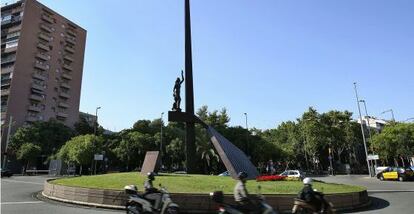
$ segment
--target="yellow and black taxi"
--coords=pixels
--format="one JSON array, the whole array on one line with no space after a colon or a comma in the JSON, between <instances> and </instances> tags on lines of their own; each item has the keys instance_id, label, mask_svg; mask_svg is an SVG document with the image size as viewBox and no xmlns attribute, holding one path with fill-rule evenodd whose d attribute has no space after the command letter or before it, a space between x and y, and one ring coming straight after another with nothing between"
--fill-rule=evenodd
<instances>
[{"instance_id":1,"label":"yellow and black taxi","mask_svg":"<svg viewBox=\"0 0 414 214\"><path fill-rule=\"evenodd\" d=\"M397 181L413 180L414 178L414 173L410 168L394 167L389 167L377 174L377 178L381 180L399 180Z\"/></svg>"}]
</instances>

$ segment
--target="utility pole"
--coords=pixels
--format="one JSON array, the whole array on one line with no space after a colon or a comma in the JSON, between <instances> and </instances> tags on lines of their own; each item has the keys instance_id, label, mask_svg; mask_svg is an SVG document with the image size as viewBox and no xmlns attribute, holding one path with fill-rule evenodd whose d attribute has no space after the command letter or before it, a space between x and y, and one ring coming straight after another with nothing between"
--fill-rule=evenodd
<instances>
[{"instance_id":1,"label":"utility pole","mask_svg":"<svg viewBox=\"0 0 414 214\"><path fill-rule=\"evenodd\" d=\"M96 135L96 132L98 120L97 112L98 114L98 109L102 108L101 107L97 107L96 109L95 116L94 131L94 135Z\"/></svg>"},{"instance_id":2,"label":"utility pole","mask_svg":"<svg viewBox=\"0 0 414 214\"><path fill-rule=\"evenodd\" d=\"M363 121L360 108L358 95L356 82L354 82L354 86L356 98L357 105L360 119L361 130L363 139L364 148L366 156L366 160L369 174L370 177L372 177L371 173L371 169L369 160L368 159L368 155L366 143L365 135L363 127Z\"/></svg>"},{"instance_id":3,"label":"utility pole","mask_svg":"<svg viewBox=\"0 0 414 214\"><path fill-rule=\"evenodd\" d=\"M365 100L361 100L359 101L364 103L365 113L367 120L367 128L369 136L369 141L371 145L371 151L374 155L374 151L372 141L372 136L370 128L370 118L367 111L366 102ZM371 159L371 163L374 162L373 165L374 163L374 171L377 164L377 160L373 161Z\"/></svg>"},{"instance_id":4,"label":"utility pole","mask_svg":"<svg viewBox=\"0 0 414 214\"><path fill-rule=\"evenodd\" d=\"M162 112L161 115L161 122L160 133L161 131L160 136L160 156L162 160L162 153L163 149L162 151L163 137L163 116L164 112Z\"/></svg>"},{"instance_id":5,"label":"utility pole","mask_svg":"<svg viewBox=\"0 0 414 214\"><path fill-rule=\"evenodd\" d=\"M245 151L246 149L246 154L248 154L249 144L248 137L249 133L248 129L247 114L248 113L244 113L245 117L246 134L246 144Z\"/></svg>"},{"instance_id":6,"label":"utility pole","mask_svg":"<svg viewBox=\"0 0 414 214\"><path fill-rule=\"evenodd\" d=\"M392 120L394 123L395 121L395 117L394 116L393 109L389 109L389 110L384 111L380 114L388 113L386 112L391 112Z\"/></svg>"},{"instance_id":7,"label":"utility pole","mask_svg":"<svg viewBox=\"0 0 414 214\"><path fill-rule=\"evenodd\" d=\"M5 169L6 169L7 163L8 150L8 146L10 138L12 123L13 117L11 116L10 115L8 128L7 135L5 148L4 152L5 151L3 160L3 164L2 168Z\"/></svg>"}]
</instances>

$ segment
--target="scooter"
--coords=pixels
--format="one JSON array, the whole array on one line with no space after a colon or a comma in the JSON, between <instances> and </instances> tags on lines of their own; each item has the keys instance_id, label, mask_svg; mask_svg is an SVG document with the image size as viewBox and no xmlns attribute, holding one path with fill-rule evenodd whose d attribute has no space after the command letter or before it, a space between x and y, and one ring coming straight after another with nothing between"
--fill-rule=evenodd
<instances>
[{"instance_id":1,"label":"scooter","mask_svg":"<svg viewBox=\"0 0 414 214\"><path fill-rule=\"evenodd\" d=\"M331 214L335 213L333 208L333 204L332 203L325 200L324 198L324 194L320 192L318 192L320 198L324 203L324 210L323 212L319 210L314 206L301 199L297 198L294 199L294 205L292 209L292 213L294 214L298 213L309 214L315 214L324 213ZM316 192L318 191L315 189L313 190Z\"/></svg>"},{"instance_id":2,"label":"scooter","mask_svg":"<svg viewBox=\"0 0 414 214\"><path fill-rule=\"evenodd\" d=\"M210 194L210 198L211 196L212 200L219 204L218 213L221 214L243 214L244 212L236 205L229 204L224 202L224 196L222 191L216 191L211 193ZM254 204L256 205L257 209L257 210L248 213L267 214L277 214L270 205L266 203L264 196L263 197L260 193L258 197L254 198Z\"/></svg>"},{"instance_id":3,"label":"scooter","mask_svg":"<svg viewBox=\"0 0 414 214\"><path fill-rule=\"evenodd\" d=\"M179 206L172 201L170 196L168 192L164 186L160 188L159 192L155 193L143 194L139 194L136 185L128 185L124 187L125 192L128 196L128 200L126 204L126 213L129 214L155 213L158 214L178 214L179 210ZM148 198L149 195L156 196L154 197ZM156 205L156 200L158 202Z\"/></svg>"}]
</instances>

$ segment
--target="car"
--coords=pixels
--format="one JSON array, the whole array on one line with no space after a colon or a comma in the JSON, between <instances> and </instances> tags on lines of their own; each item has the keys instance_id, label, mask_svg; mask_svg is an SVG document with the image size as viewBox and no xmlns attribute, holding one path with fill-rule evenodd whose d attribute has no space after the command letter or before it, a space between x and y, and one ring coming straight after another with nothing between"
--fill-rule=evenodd
<instances>
[{"instance_id":1,"label":"car","mask_svg":"<svg viewBox=\"0 0 414 214\"><path fill-rule=\"evenodd\" d=\"M11 177L13 175L11 171L7 169L4 169L0 168L1 173L1 177Z\"/></svg>"},{"instance_id":2,"label":"car","mask_svg":"<svg viewBox=\"0 0 414 214\"><path fill-rule=\"evenodd\" d=\"M401 181L410 180L414 178L414 172L410 168L394 167L388 167L381 172L377 174L377 178L383 181L384 180L396 180Z\"/></svg>"},{"instance_id":3,"label":"car","mask_svg":"<svg viewBox=\"0 0 414 214\"><path fill-rule=\"evenodd\" d=\"M229 172L227 171L224 172L218 175L219 176L230 176Z\"/></svg>"},{"instance_id":4,"label":"car","mask_svg":"<svg viewBox=\"0 0 414 214\"><path fill-rule=\"evenodd\" d=\"M305 176L304 177L304 173L299 170L287 170L285 171L279 175L282 176L286 176L287 178L287 180L303 180Z\"/></svg>"}]
</instances>

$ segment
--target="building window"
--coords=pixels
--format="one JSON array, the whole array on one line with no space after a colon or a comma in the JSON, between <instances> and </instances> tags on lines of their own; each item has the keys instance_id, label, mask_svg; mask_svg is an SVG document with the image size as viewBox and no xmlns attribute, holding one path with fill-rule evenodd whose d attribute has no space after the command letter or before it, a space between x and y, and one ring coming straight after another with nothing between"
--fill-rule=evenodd
<instances>
[{"instance_id":1,"label":"building window","mask_svg":"<svg viewBox=\"0 0 414 214\"><path fill-rule=\"evenodd\" d=\"M11 20L12 17L11 14L8 14L1 17L1 19L2 23L3 21L7 21Z\"/></svg>"}]
</instances>

